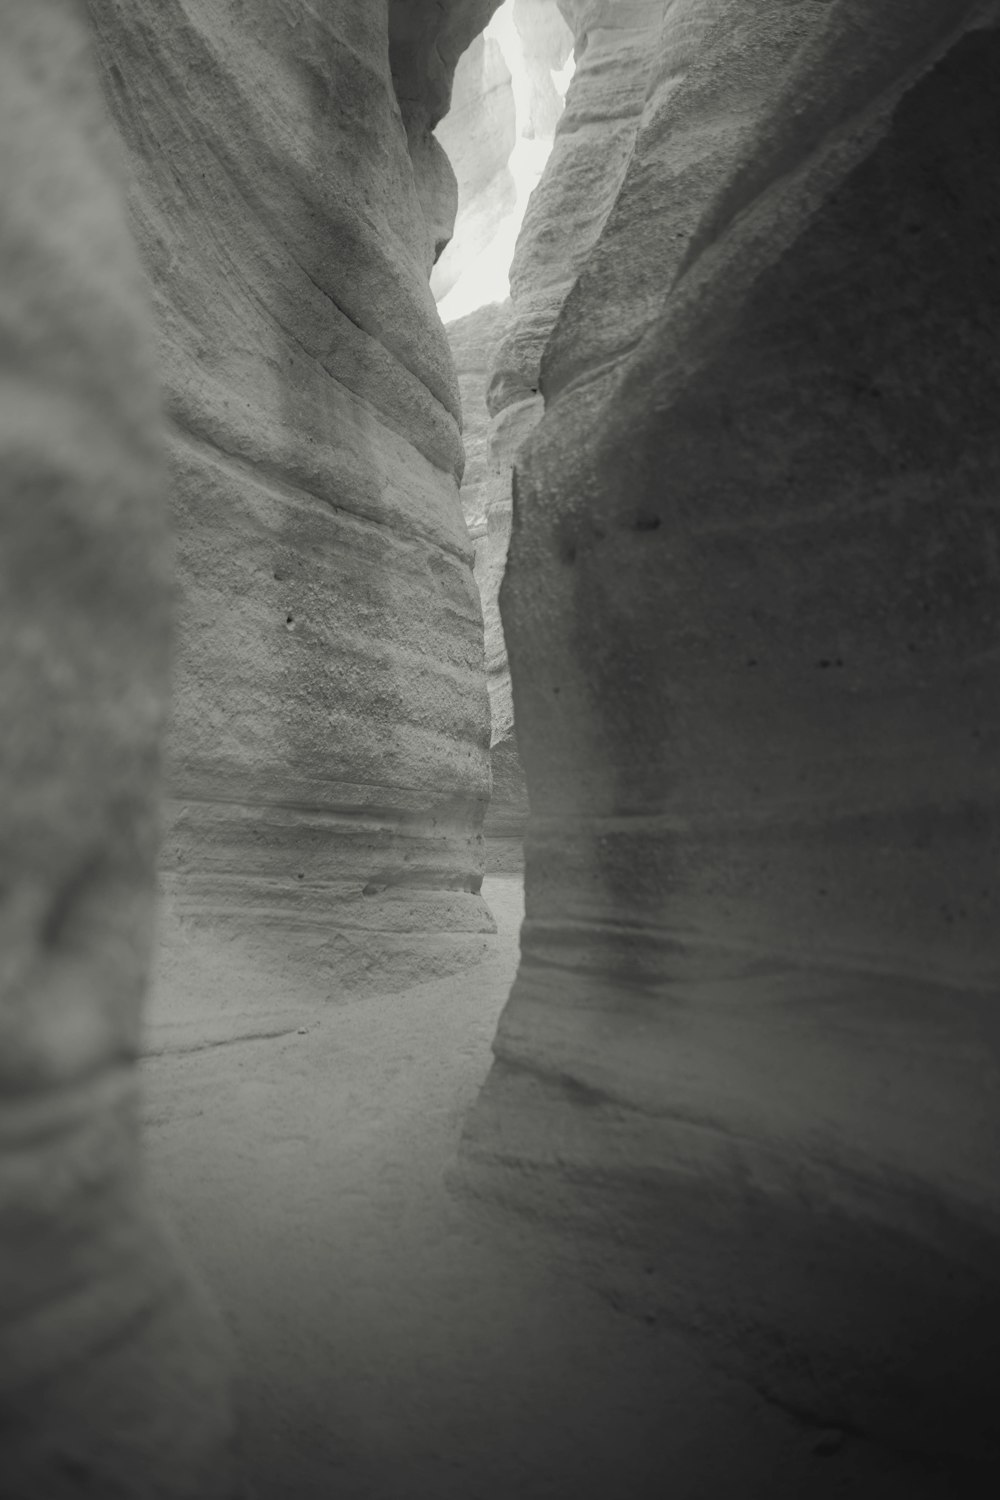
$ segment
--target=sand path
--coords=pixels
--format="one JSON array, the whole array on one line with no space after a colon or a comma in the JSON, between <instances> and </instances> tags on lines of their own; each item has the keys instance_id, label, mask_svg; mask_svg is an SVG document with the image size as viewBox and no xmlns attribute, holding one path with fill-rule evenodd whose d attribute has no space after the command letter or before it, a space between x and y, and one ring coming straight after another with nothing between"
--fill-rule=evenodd
<instances>
[{"instance_id":1,"label":"sand path","mask_svg":"<svg viewBox=\"0 0 1000 1500\"><path fill-rule=\"evenodd\" d=\"M248 1453L261 1500L612 1500L739 1500L869 1494L885 1500L944 1495L913 1467L850 1439L828 1457L816 1452L817 1436L726 1375L709 1368L679 1334L630 1321L572 1277L546 1240L455 1201L444 1184L464 1115L489 1067L491 1039L515 969L523 887L517 877L497 876L484 887L499 929L478 969L396 994L337 1002L305 960L292 970L243 945L166 926L144 1064L150 1167L155 1187L230 1324L246 1371Z\"/></svg>"}]
</instances>

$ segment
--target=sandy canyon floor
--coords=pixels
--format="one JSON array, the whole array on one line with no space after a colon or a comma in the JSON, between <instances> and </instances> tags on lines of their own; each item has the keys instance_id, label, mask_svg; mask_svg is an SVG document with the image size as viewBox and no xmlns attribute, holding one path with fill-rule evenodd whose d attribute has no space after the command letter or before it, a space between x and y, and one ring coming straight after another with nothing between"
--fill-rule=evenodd
<instances>
[{"instance_id":1,"label":"sandy canyon floor","mask_svg":"<svg viewBox=\"0 0 1000 1500\"><path fill-rule=\"evenodd\" d=\"M445 1184L464 1116L489 1068L491 1039L515 969L523 887L517 876L494 876L483 888L499 925L478 968L398 994L337 1001L306 960L293 969L216 933L184 928L166 916L144 1060L148 1151L154 1188L224 1313L244 1367L248 1463L260 1500L655 1500L745 1500L861 1494L888 1500L954 1496L949 1479L858 1440L806 1428L706 1361L681 1334L628 1319L567 1270L566 1252L536 1232L453 1198Z\"/></svg>"}]
</instances>

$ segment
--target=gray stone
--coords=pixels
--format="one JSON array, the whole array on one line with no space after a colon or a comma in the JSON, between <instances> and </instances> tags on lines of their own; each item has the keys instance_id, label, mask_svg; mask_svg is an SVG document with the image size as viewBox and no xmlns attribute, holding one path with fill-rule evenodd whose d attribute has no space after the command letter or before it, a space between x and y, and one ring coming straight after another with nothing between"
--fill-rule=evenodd
<instances>
[{"instance_id":1,"label":"gray stone","mask_svg":"<svg viewBox=\"0 0 1000 1500\"><path fill-rule=\"evenodd\" d=\"M858 1427L918 1451L993 1450L996 1439L997 1051L997 698L992 680L1000 635L991 498L1000 461L995 414L1000 399L996 67L996 6L799 4L718 0L667 6L626 162L594 145L613 207L574 275L540 365L545 416L517 455L513 539L500 602L511 656L519 742L531 797L521 969L495 1041L496 1062L465 1139L468 1183L595 1238L595 1275L631 1310L684 1323L776 1400L830 1425ZM561 283L558 252L530 275L531 224L525 221L522 298L543 308ZM494 388L517 395L524 363L509 342ZM609 39L590 29L564 118L594 49ZM561 184L569 202L583 201L583 180Z\"/></svg>"}]
</instances>

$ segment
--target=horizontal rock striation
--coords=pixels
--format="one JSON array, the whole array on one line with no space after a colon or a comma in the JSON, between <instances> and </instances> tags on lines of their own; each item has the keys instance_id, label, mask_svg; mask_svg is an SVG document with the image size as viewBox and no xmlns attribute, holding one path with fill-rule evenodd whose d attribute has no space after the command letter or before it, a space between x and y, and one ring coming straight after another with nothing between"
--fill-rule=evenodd
<instances>
[{"instance_id":1,"label":"horizontal rock striation","mask_svg":"<svg viewBox=\"0 0 1000 1500\"><path fill-rule=\"evenodd\" d=\"M853 0L791 7L776 0L679 0L668 7L638 101L639 129L609 125L621 148L569 161L570 129L592 48L613 38L590 31L549 172L571 204L614 198L584 258L539 266L538 318L523 322L507 349L538 345L557 285L563 305L540 365L546 415L518 455L512 552L500 600L513 671L518 736L531 794L521 968L495 1042L496 1062L466 1134L463 1171L468 1185L594 1232L593 1273L636 1315L685 1322L793 1411L952 1460L995 1447L998 1185L998 710L993 675L1000 640L995 529L1000 281L996 273L997 6L927 0L905 6ZM526 401L518 357L507 355L494 388Z\"/></svg>"},{"instance_id":2,"label":"horizontal rock striation","mask_svg":"<svg viewBox=\"0 0 1000 1500\"><path fill-rule=\"evenodd\" d=\"M113 142L76 0L4 0L0 7L0 327L0 754L0 1491L7 1500L63 1500L82 1495L227 1500L235 1494L227 1347L219 1320L180 1265L146 1193L138 1137L139 1098L135 1062L153 926L160 740L166 709L170 587L159 407L141 274L128 232Z\"/></svg>"},{"instance_id":3,"label":"horizontal rock striation","mask_svg":"<svg viewBox=\"0 0 1000 1500\"><path fill-rule=\"evenodd\" d=\"M454 177L431 132L448 107L453 64L495 7L491 0L447 5L332 4L95 0L90 9L109 101L126 149L133 223L152 286L167 399L179 595L164 888L178 914L284 936L331 965L340 987L387 983L476 958L491 920L479 894L483 865L480 825L489 787L480 610L459 499L462 458L457 380L426 279L454 214Z\"/></svg>"}]
</instances>

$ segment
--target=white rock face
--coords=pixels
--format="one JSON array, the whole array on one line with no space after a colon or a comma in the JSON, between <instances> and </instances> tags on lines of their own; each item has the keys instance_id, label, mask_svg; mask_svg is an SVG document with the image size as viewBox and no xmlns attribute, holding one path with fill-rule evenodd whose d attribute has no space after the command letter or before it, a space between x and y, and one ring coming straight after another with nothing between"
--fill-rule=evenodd
<instances>
[{"instance_id":1,"label":"white rock face","mask_svg":"<svg viewBox=\"0 0 1000 1500\"><path fill-rule=\"evenodd\" d=\"M453 237L435 266L431 278L431 289L438 302L451 291L465 270L475 265L517 203L517 186L508 164L516 143L516 113L510 73L498 41L480 34L463 55L458 65L449 113L436 129L436 137L446 152L457 178L457 212Z\"/></svg>"},{"instance_id":2,"label":"white rock face","mask_svg":"<svg viewBox=\"0 0 1000 1500\"><path fill-rule=\"evenodd\" d=\"M161 422L144 286L127 225L115 150L78 5L8 0L0 7L0 492L0 944L0 1488L6 1500L68 1500L83 1493L137 1497L154 1489L165 1500L222 1500L235 1492L226 1335L165 1237L146 1190L137 1137L140 1104L135 1066L154 915L160 746L166 712L170 590Z\"/></svg>"}]
</instances>

